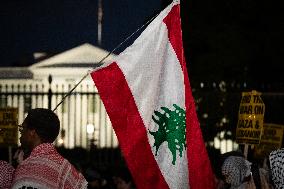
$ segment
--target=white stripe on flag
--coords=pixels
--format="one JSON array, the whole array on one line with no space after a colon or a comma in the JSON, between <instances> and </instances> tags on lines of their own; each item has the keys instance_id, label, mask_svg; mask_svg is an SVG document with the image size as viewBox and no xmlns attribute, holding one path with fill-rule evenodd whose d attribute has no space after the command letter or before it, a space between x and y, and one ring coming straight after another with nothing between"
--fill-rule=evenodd
<instances>
[{"instance_id":1,"label":"white stripe on flag","mask_svg":"<svg viewBox=\"0 0 284 189\"><path fill-rule=\"evenodd\" d=\"M176 104L185 110L185 98L183 74L181 67L173 48L169 41L167 26L161 21L162 17L159 19L160 23L155 22L151 23L136 41L120 55L116 61L118 65L123 72L133 96L138 109L145 126L146 130L157 131L158 127L152 119L152 116L155 110L159 111L161 107L173 107L173 104ZM168 143L164 142L159 148L157 157L155 156L154 137L148 133L149 142L152 148L153 155L155 158L159 166L164 177L170 188L188 188L188 169L186 151L184 151L181 158L178 154L175 165L172 164L173 157L168 147Z\"/></svg>"}]
</instances>

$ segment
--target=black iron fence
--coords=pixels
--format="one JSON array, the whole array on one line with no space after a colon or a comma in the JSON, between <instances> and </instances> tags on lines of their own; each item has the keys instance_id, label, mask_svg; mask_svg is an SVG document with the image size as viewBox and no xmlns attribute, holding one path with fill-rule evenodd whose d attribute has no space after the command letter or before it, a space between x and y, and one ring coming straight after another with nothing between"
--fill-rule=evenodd
<instances>
[{"instance_id":1,"label":"black iron fence","mask_svg":"<svg viewBox=\"0 0 284 189\"><path fill-rule=\"evenodd\" d=\"M57 146L64 146L67 148L72 148L77 147L88 148L92 145L98 148L117 148L118 143L103 105L98 94L95 90L94 85L80 85L73 93L66 98L63 102L55 111L59 117L61 124L61 131L56 143ZM0 107L13 107L18 109L18 113L19 123L21 123L29 110L32 108L42 107L51 109L55 107L71 89L75 85L69 84L70 85L63 84L61 85L57 84L53 85L49 84L48 86L40 84L34 84L14 85L0 85Z\"/></svg>"},{"instance_id":2,"label":"black iron fence","mask_svg":"<svg viewBox=\"0 0 284 189\"><path fill-rule=\"evenodd\" d=\"M246 83L229 85L224 82L214 83L204 83L200 82L192 85L192 90L196 103L196 107L201 127L207 146L220 149L222 153L236 149L238 146L235 142L235 133L238 116L238 112L241 96L241 92L255 89L262 93L262 97L265 104L265 122L269 123L284 124L284 92L273 92L270 87L258 88L254 88L248 87ZM67 97L59 107L55 110L61 121L61 131L56 143L57 147L91 149L101 149L98 157L98 161L108 161L113 160L114 153L109 153L108 149L117 149L118 142L106 112L94 85L81 84L77 87L71 95ZM19 84L0 84L0 107L14 107L19 109L19 121L21 124L29 109L39 107L50 108L54 108L73 87L75 84L55 84L50 82L45 85L41 83ZM103 156L102 151L106 151Z\"/></svg>"},{"instance_id":3,"label":"black iron fence","mask_svg":"<svg viewBox=\"0 0 284 189\"><path fill-rule=\"evenodd\" d=\"M235 133L238 120L238 112L241 99L241 92L250 92L254 90L261 92L261 97L264 102L265 106L264 123L272 123L284 125L284 86L279 83L269 84L265 84L261 83L252 85L246 82L238 83L233 82L229 83L222 81L218 83L214 82L201 82L193 84L192 87L193 95L195 99L198 116L204 138L208 146L220 149L222 153L233 150L237 150L238 146L235 142Z\"/></svg>"}]
</instances>

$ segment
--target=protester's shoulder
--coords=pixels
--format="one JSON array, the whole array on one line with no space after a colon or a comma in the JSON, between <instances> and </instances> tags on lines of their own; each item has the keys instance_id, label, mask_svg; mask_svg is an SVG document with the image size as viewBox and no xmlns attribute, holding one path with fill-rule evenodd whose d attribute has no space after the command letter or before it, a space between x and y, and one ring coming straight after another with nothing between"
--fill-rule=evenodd
<instances>
[{"instance_id":1,"label":"protester's shoulder","mask_svg":"<svg viewBox=\"0 0 284 189\"><path fill-rule=\"evenodd\" d=\"M10 188L12 182L14 170L13 166L11 166L8 162L0 160L0 188Z\"/></svg>"},{"instance_id":2,"label":"protester's shoulder","mask_svg":"<svg viewBox=\"0 0 284 189\"><path fill-rule=\"evenodd\" d=\"M68 172L66 172L67 176L66 179L69 183L67 185L73 186L74 188L83 189L87 188L88 183L82 173L73 166L68 160L64 158L64 165L63 169L68 170Z\"/></svg>"},{"instance_id":3,"label":"protester's shoulder","mask_svg":"<svg viewBox=\"0 0 284 189\"><path fill-rule=\"evenodd\" d=\"M278 156L282 156L283 158L284 154L284 148L280 148L282 149L273 150L270 154L270 157L277 154Z\"/></svg>"},{"instance_id":4,"label":"protester's shoulder","mask_svg":"<svg viewBox=\"0 0 284 189\"><path fill-rule=\"evenodd\" d=\"M3 173L4 171L7 172L13 172L14 171L14 167L7 162L2 160L0 160L0 168Z\"/></svg>"},{"instance_id":5,"label":"protester's shoulder","mask_svg":"<svg viewBox=\"0 0 284 189\"><path fill-rule=\"evenodd\" d=\"M278 166L277 162L282 162L283 164L284 160L284 148L280 148L282 149L278 149L273 151L269 154L269 161L271 166L275 164L275 162Z\"/></svg>"},{"instance_id":6,"label":"protester's shoulder","mask_svg":"<svg viewBox=\"0 0 284 189\"><path fill-rule=\"evenodd\" d=\"M18 172L22 173L26 172L26 173L42 171L42 167L43 168L47 169L52 166L53 167L56 165L60 166L60 162L57 162L57 164L54 163L56 163L53 159L48 156L39 156L33 157L35 156L30 156L19 164L16 169L15 174L20 173Z\"/></svg>"},{"instance_id":7,"label":"protester's shoulder","mask_svg":"<svg viewBox=\"0 0 284 189\"><path fill-rule=\"evenodd\" d=\"M71 163L70 163L68 159L64 158L63 159L62 166L64 167L61 169L66 170L68 170L68 172L75 176L79 176L80 174L82 175L80 171Z\"/></svg>"}]
</instances>

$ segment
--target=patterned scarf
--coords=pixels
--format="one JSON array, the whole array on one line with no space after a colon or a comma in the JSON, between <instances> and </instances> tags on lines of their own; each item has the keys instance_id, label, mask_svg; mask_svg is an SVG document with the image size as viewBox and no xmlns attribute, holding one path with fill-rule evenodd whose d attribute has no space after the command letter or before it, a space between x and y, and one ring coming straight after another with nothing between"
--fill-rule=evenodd
<instances>
[{"instance_id":1,"label":"patterned scarf","mask_svg":"<svg viewBox=\"0 0 284 189\"><path fill-rule=\"evenodd\" d=\"M270 165L271 169L272 179L274 183L275 187L275 189L284 189L284 148L283 148L271 152L269 156Z\"/></svg>"},{"instance_id":2,"label":"patterned scarf","mask_svg":"<svg viewBox=\"0 0 284 189\"><path fill-rule=\"evenodd\" d=\"M47 189L78 189L87 188L87 183L85 179L82 174L77 171L71 164L58 153L52 144L48 143L44 143L34 148L30 156L21 163L18 167L15 172L15 177L12 185L12 189L27 188L36 189L34 188Z\"/></svg>"},{"instance_id":3,"label":"patterned scarf","mask_svg":"<svg viewBox=\"0 0 284 189\"><path fill-rule=\"evenodd\" d=\"M5 161L0 160L0 188L3 189L9 189L11 186L13 177L14 169L10 164Z\"/></svg>"},{"instance_id":4,"label":"patterned scarf","mask_svg":"<svg viewBox=\"0 0 284 189\"><path fill-rule=\"evenodd\" d=\"M225 179L226 183L231 184L231 189L234 188L243 188L241 187L240 187L243 183L244 178L249 176L251 173L251 167L250 169L251 164L250 162L246 160L242 157L234 156L229 156L224 162L222 166L222 173L225 177Z\"/></svg>"}]
</instances>

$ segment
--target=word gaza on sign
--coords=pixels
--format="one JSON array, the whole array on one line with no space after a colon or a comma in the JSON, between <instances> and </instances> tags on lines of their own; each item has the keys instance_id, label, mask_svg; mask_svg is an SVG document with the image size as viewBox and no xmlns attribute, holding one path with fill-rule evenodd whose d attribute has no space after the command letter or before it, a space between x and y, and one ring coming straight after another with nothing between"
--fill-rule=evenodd
<instances>
[{"instance_id":1,"label":"word gaza on sign","mask_svg":"<svg viewBox=\"0 0 284 189\"><path fill-rule=\"evenodd\" d=\"M261 98L261 93L258 92L253 90L252 92L244 92L243 91L239 109L237 128L236 131L236 139L237 143L242 144L259 144L262 132L264 115L265 110L265 106Z\"/></svg>"},{"instance_id":2,"label":"word gaza on sign","mask_svg":"<svg viewBox=\"0 0 284 189\"><path fill-rule=\"evenodd\" d=\"M0 111L0 145L2 146L17 145L18 141L18 109L16 108L1 108Z\"/></svg>"},{"instance_id":3,"label":"word gaza on sign","mask_svg":"<svg viewBox=\"0 0 284 189\"><path fill-rule=\"evenodd\" d=\"M271 151L281 148L283 137L283 135L284 125L281 125L269 123L264 123L263 127L263 131L259 145L256 145L255 152L255 157L264 157L268 156Z\"/></svg>"}]
</instances>

